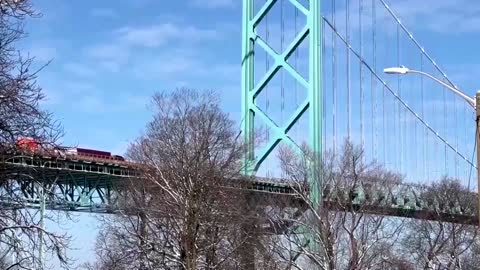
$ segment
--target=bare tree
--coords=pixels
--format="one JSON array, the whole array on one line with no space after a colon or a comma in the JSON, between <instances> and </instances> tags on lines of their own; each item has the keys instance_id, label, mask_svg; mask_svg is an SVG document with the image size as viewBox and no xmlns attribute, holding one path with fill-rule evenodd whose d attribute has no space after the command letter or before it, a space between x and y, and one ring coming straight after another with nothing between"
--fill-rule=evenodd
<instances>
[{"instance_id":1,"label":"bare tree","mask_svg":"<svg viewBox=\"0 0 480 270\"><path fill-rule=\"evenodd\" d=\"M440 221L416 220L411 220L408 225L403 238L403 246L408 257L413 258L418 265L424 269L463 269L461 262L467 259L467 255L472 252L476 253L474 244L478 241L478 230L475 226L459 223L452 223ZM431 202L432 205L436 205L438 215L451 211L455 211L473 215L477 213L477 201L476 196L472 193L457 180L448 178L444 178L439 182L433 184L427 188L422 197Z\"/></svg>"},{"instance_id":2,"label":"bare tree","mask_svg":"<svg viewBox=\"0 0 480 270\"><path fill-rule=\"evenodd\" d=\"M480 269L480 245L478 237L477 237L476 241L472 244L471 248L465 252L461 259L460 265L462 266L462 269Z\"/></svg>"},{"instance_id":3,"label":"bare tree","mask_svg":"<svg viewBox=\"0 0 480 270\"><path fill-rule=\"evenodd\" d=\"M2 148L13 147L16 139L20 137L34 137L39 143L46 144L50 144L55 143L61 134L60 126L52 120L51 114L45 111L40 108L40 103L44 98L40 87L36 84L36 80L39 70L32 70L32 65L34 58L22 55L16 48L17 43L26 35L24 28L24 22L26 18L38 15L34 10L29 0L1 0L0 3L0 143Z\"/></svg>"},{"instance_id":4,"label":"bare tree","mask_svg":"<svg viewBox=\"0 0 480 270\"><path fill-rule=\"evenodd\" d=\"M422 220L383 216L382 211L389 215L388 201L396 199L391 192L393 188L398 189L407 188L401 184L402 177L397 174L386 170L376 163L365 163L362 149L346 142L338 156L328 152L321 157L321 168L315 168L323 181L319 188L322 192L323 200L320 205L315 204L311 194L311 187L308 180L312 172L311 166L314 155L307 150L302 150L300 154L284 147L280 152L280 158L282 170L295 188L297 196L304 204L306 208L305 214L300 218L292 220L290 229L276 241L272 242L271 248L277 255L277 260L283 263L282 269L308 269L313 267L321 269L476 269L478 252L477 229L469 224ZM439 221L449 212L455 212L467 215L475 215L477 211L476 205L477 197L456 180L446 178L425 188L420 196L429 206L436 205L436 212L428 215L436 215Z\"/></svg>"},{"instance_id":5,"label":"bare tree","mask_svg":"<svg viewBox=\"0 0 480 270\"><path fill-rule=\"evenodd\" d=\"M27 209L21 193L22 187L26 184L32 184L35 188L42 187L44 183L38 177L38 173L33 170L8 167L3 161L17 151L15 141L22 137L30 137L46 148L52 148L62 134L60 127L52 118L51 114L42 109L40 104L44 97L40 88L36 83L38 72L42 69L32 70L34 58L22 54L17 48L17 43L25 37L24 24L26 19L37 15L29 0L0 0L0 158L0 190L1 194L0 223L0 254L6 263L11 263L6 269L19 269L29 267L43 268L39 265L41 260L38 251L40 241L45 252L52 252L65 266L67 262L65 255L66 237L45 230L39 220L38 211L31 209ZM43 240L38 237L42 234Z\"/></svg>"},{"instance_id":6,"label":"bare tree","mask_svg":"<svg viewBox=\"0 0 480 270\"><path fill-rule=\"evenodd\" d=\"M234 123L220 109L218 100L214 92L201 92L185 89L179 89L170 93L160 93L153 96L154 118L147 126L145 134L132 144L128 152L130 158L136 161L141 171L140 178L133 180L127 188L128 196L119 204L123 214L114 216L105 224L118 244L122 246L123 257L128 259L130 268L141 269L243 269L241 257L242 245L247 241L240 224L256 219L255 215L251 213L250 220L243 204L245 197L241 192L232 191L227 183L239 178L242 167L243 146Z\"/></svg>"},{"instance_id":7,"label":"bare tree","mask_svg":"<svg viewBox=\"0 0 480 270\"><path fill-rule=\"evenodd\" d=\"M306 206L307 210L301 219L294 220L291 232L287 233L282 241L277 241L274 247L285 264L286 269L307 269L311 267L322 269L382 269L382 259L377 250L392 248L403 225L403 221L367 214L374 208L379 206L381 202L375 195L402 181L400 176L384 169L376 163L365 163L363 150L346 141L341 152L338 156L331 153L325 153L321 159L320 168L314 168L322 177L323 185L319 187L323 195L323 202L317 206L310 194L310 189L308 181L311 170L310 165L315 155L304 149L300 155L288 148L283 148L279 155L283 172L295 187L298 196Z\"/></svg>"},{"instance_id":8,"label":"bare tree","mask_svg":"<svg viewBox=\"0 0 480 270\"><path fill-rule=\"evenodd\" d=\"M82 269L95 270L122 270L131 269L131 260L126 252L127 250L125 246L120 246L120 242L115 238L116 234L114 231L106 230L102 230L98 236L95 249L97 251L96 256L96 263L87 263L79 267Z\"/></svg>"}]
</instances>

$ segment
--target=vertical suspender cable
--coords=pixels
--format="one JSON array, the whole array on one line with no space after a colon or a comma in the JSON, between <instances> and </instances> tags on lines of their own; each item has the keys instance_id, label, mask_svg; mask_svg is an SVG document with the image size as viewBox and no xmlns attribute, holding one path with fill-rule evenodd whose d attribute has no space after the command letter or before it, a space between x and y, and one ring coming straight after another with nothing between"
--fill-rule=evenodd
<instances>
[{"instance_id":1,"label":"vertical suspender cable","mask_svg":"<svg viewBox=\"0 0 480 270\"><path fill-rule=\"evenodd\" d=\"M284 118L285 98L284 75L284 71L282 68L280 71L280 90L281 94L280 107L280 125L284 125ZM280 32L281 30L280 37L281 35L280 44L280 53L284 53L285 32L284 6L284 0L280 0Z\"/></svg>"},{"instance_id":2,"label":"vertical suspender cable","mask_svg":"<svg viewBox=\"0 0 480 270\"><path fill-rule=\"evenodd\" d=\"M383 164L386 165L387 163L386 154L387 156L386 137L386 128L385 109L386 107L385 100L386 91L385 86L383 86L382 91L382 98L383 112L382 121L383 119L383 124L382 128L383 134L382 138L383 140L382 144L383 146Z\"/></svg>"},{"instance_id":3,"label":"vertical suspender cable","mask_svg":"<svg viewBox=\"0 0 480 270\"><path fill-rule=\"evenodd\" d=\"M372 140L373 154L375 161L377 158L377 142L378 138L377 107L377 92L376 79L374 75L375 74L371 74L372 94L372 104L373 108L372 115L373 122L372 127ZM372 29L373 27L372 35L373 41L372 39L373 51L373 63L374 71L377 72L376 45L376 4L375 6L376 0L372 0Z\"/></svg>"},{"instance_id":4,"label":"vertical suspender cable","mask_svg":"<svg viewBox=\"0 0 480 270\"><path fill-rule=\"evenodd\" d=\"M422 176L420 174L420 170L421 166L418 165L419 156L419 152L421 152L421 150L416 147L412 150L414 161L413 160L414 171L414 175L417 179L418 180L422 180ZM414 121L414 138L413 145L415 146L419 145L418 142L419 142L418 133L417 122L419 121ZM411 85L410 89L411 88L415 85L416 81L412 81ZM420 93L420 99L424 98L422 97L423 93ZM418 103L417 99L414 99L414 103ZM423 114L424 113L420 112L422 118L423 118ZM407 148L411 146L407 144ZM411 91L406 91L409 92Z\"/></svg>"},{"instance_id":5,"label":"vertical suspender cable","mask_svg":"<svg viewBox=\"0 0 480 270\"><path fill-rule=\"evenodd\" d=\"M432 141L434 145L433 157L438 157L438 144L434 142L436 141L434 140L432 140ZM433 107L432 105L433 109L433 114L431 115L437 115L436 108L436 103L434 99L433 101ZM432 120L433 122L434 127L436 123L437 122L439 121ZM432 176L432 178L436 177L434 176L436 175ZM434 172L436 172L435 170Z\"/></svg>"},{"instance_id":6,"label":"vertical suspender cable","mask_svg":"<svg viewBox=\"0 0 480 270\"><path fill-rule=\"evenodd\" d=\"M468 130L468 125L465 125L464 123L464 142L468 142L468 133L467 128ZM468 114L467 106L465 102L463 102L464 106L463 105L464 109L463 112L464 112L462 116L466 119L466 117ZM464 171L465 175L465 179L467 179L468 178L469 170L468 166L465 166L465 170ZM467 147L464 149L468 149L468 147Z\"/></svg>"},{"instance_id":7,"label":"vertical suspender cable","mask_svg":"<svg viewBox=\"0 0 480 270\"><path fill-rule=\"evenodd\" d=\"M337 132L336 106L337 100L336 77L337 68L336 61L336 36L335 31L332 31L332 83L333 109L332 107L333 114L332 112L333 118L333 152L334 156L336 154ZM335 20L336 14L336 9L335 2L338 0L332 0L332 22L335 28L336 26Z\"/></svg>"},{"instance_id":8,"label":"vertical suspender cable","mask_svg":"<svg viewBox=\"0 0 480 270\"><path fill-rule=\"evenodd\" d=\"M270 104L268 92L268 84L267 84L264 89L265 93L265 98L266 114L269 115L269 110ZM268 12L265 16L265 24L266 38L266 43L269 44L269 34L270 36L268 24L269 22L268 18L269 16ZM270 65L269 56L267 52L265 52L265 56L266 60L265 65L265 72L269 72L268 71ZM267 124L265 124L266 130L266 141L270 141L270 131ZM266 165L267 169L267 177L271 176L270 175L270 165L268 160L265 165ZM264 1L267 2L268 0Z\"/></svg>"},{"instance_id":9,"label":"vertical suspender cable","mask_svg":"<svg viewBox=\"0 0 480 270\"><path fill-rule=\"evenodd\" d=\"M393 165L397 171L401 171L399 169L398 155L400 151L399 150L399 140L397 132L397 121L399 120L397 114L397 105L401 106L394 101L394 104L392 106L392 119L393 131L391 136L395 138L396 139L392 140L396 142L393 145L392 150L393 152L391 156L392 156L393 162L392 160ZM397 95L398 93L398 85L399 75L395 75L397 76ZM396 54L394 57L396 58ZM392 42L395 43L395 41Z\"/></svg>"},{"instance_id":10,"label":"vertical suspender cable","mask_svg":"<svg viewBox=\"0 0 480 270\"><path fill-rule=\"evenodd\" d=\"M399 169L402 173L404 172L403 167L403 150L402 129L402 113L401 115L402 108L400 103L396 103L398 104L398 131L399 149L400 147L399 156ZM396 40L397 44L396 43L397 51L397 66L401 66L400 59L400 30L398 24L397 26ZM398 88L397 90L400 98L402 98L401 83L402 78L398 74L397 78L398 78L397 84Z\"/></svg>"},{"instance_id":11,"label":"vertical suspender cable","mask_svg":"<svg viewBox=\"0 0 480 270\"><path fill-rule=\"evenodd\" d=\"M280 9L281 29L281 38L280 47L280 51L282 54L284 49L285 35L285 29L284 8L284 0L281 0L280 5ZM284 114L283 116L285 106L285 102L284 77L284 70L280 70L281 81L281 105L280 103L281 124L279 125L283 125L283 120Z\"/></svg>"},{"instance_id":12,"label":"vertical suspender cable","mask_svg":"<svg viewBox=\"0 0 480 270\"><path fill-rule=\"evenodd\" d=\"M430 181L430 176L426 168L427 166L427 160L429 156L428 151L428 131L426 127L424 125L423 131L424 129L424 134L423 153L423 170L424 180ZM423 119L425 115L424 88L424 76L420 76L421 84L421 99L422 117ZM423 59L423 54L421 54L420 62L421 60L420 68L423 73L423 68L424 64Z\"/></svg>"},{"instance_id":13,"label":"vertical suspender cable","mask_svg":"<svg viewBox=\"0 0 480 270\"><path fill-rule=\"evenodd\" d=\"M364 136L364 121L363 108L364 98L363 79L364 81L363 74L363 64L362 62L364 58L363 53L363 35L362 31L363 31L362 23L363 1L364 0L359 0L359 20L360 36L359 34L360 42L360 54L361 58L359 62L360 64L359 68L360 76L360 124L361 142L361 146L363 147L365 143Z\"/></svg>"},{"instance_id":14,"label":"vertical suspender cable","mask_svg":"<svg viewBox=\"0 0 480 270\"><path fill-rule=\"evenodd\" d=\"M350 51L349 46L351 46L350 43L350 36L349 31L350 31L349 27L350 13L349 0L346 0L346 38L347 42L346 46L347 62L347 115L348 113L347 128L348 140L351 140L351 90L350 65Z\"/></svg>"},{"instance_id":15,"label":"vertical suspender cable","mask_svg":"<svg viewBox=\"0 0 480 270\"><path fill-rule=\"evenodd\" d=\"M295 108L297 109L299 105L298 100L298 82L299 81L295 80L294 85L295 95L294 100L295 104ZM298 34L298 21L297 23L298 17L298 8L295 8L295 16L294 20L295 36L299 35ZM297 48L294 53L294 60L295 70L298 70L298 57L299 53ZM295 125L295 135L297 139L298 137L298 125L299 124Z\"/></svg>"},{"instance_id":16,"label":"vertical suspender cable","mask_svg":"<svg viewBox=\"0 0 480 270\"><path fill-rule=\"evenodd\" d=\"M454 112L455 130L455 146L458 150L458 133L459 133L457 117L457 97L454 97L454 105L453 103L454 108ZM458 157L456 154L454 159L455 171L455 175L456 179L459 179L458 170Z\"/></svg>"},{"instance_id":17,"label":"vertical suspender cable","mask_svg":"<svg viewBox=\"0 0 480 270\"><path fill-rule=\"evenodd\" d=\"M322 120L323 130L326 131L327 124L326 117L326 100L325 96L326 90L326 80L322 79L322 86L324 98L323 96L322 101ZM322 53L326 52L325 51L325 22L322 18L321 21L322 24L321 27L321 35L324 35L321 39ZM327 78L326 77L325 74L326 73L325 64L325 57L321 57L322 73L322 78ZM326 132L322 132L323 141L323 145L326 146L326 140L327 134ZM324 159L326 151L324 150L322 154Z\"/></svg>"},{"instance_id":18,"label":"vertical suspender cable","mask_svg":"<svg viewBox=\"0 0 480 270\"><path fill-rule=\"evenodd\" d=\"M448 138L447 123L447 106L446 93L447 89L445 88L443 88L443 111L444 112L443 119L444 133L447 138ZM445 145L444 153L444 157L445 175L449 174L448 173L448 164L447 149L447 145Z\"/></svg>"}]
</instances>

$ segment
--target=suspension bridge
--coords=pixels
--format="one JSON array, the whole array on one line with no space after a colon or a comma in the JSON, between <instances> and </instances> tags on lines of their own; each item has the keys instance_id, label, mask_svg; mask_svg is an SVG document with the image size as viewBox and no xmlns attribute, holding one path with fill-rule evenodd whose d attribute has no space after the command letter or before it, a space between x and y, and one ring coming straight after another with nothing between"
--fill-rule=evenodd
<instances>
[{"instance_id":1,"label":"suspension bridge","mask_svg":"<svg viewBox=\"0 0 480 270\"><path fill-rule=\"evenodd\" d=\"M343 141L348 140L364 148L366 162L376 162L393 171L400 172L411 186L435 183L445 176L456 178L471 192L476 191L475 138L475 108L448 88L459 90L456 86L401 21L385 0L334 1L269 0L265 1L244 0L243 5L242 71L243 115L243 132L245 140L252 142L246 160L247 167L245 174L283 178L278 169L278 150L283 145L296 149L307 143L313 152L321 156L328 152L339 153ZM429 75L437 80L417 74L384 74L384 68L405 66L420 73ZM314 189L323 180L312 172L310 179L313 200L322 201L322 193ZM253 143L258 135L264 138L263 143Z\"/></svg>"},{"instance_id":2,"label":"suspension bridge","mask_svg":"<svg viewBox=\"0 0 480 270\"><path fill-rule=\"evenodd\" d=\"M298 0L243 0L242 71L242 131L245 141L250 142L245 161L246 180L227 181L224 187L247 190L258 196L264 194L297 197L292 184L274 179L284 179L279 169L278 150L283 144L297 149L306 142L316 154L322 155L328 151L338 153L344 140L348 139L364 148L366 162L374 161L404 176L408 183L372 188L361 186L345 193L351 205L364 205L363 210L371 214L398 216L472 224L476 223L476 211L462 207L462 197L452 204L442 205L425 197L425 185L436 181L446 175L456 178L474 195L476 189L475 140L474 109L446 88L423 76L409 75L387 75L382 72L385 67L404 65L432 75L453 87L457 88L384 0L339 1L335 0L314 1ZM3 207L41 207L54 210L81 211L99 213L114 213L119 187L137 177L134 164L122 161L61 158L52 156L15 154L2 156L4 167L11 177L11 183L5 184L0 196ZM312 197L335 210L335 203L323 198L312 183ZM320 176L312 174L310 183L322 181ZM258 135L264 138L260 143L253 143Z\"/></svg>"}]
</instances>

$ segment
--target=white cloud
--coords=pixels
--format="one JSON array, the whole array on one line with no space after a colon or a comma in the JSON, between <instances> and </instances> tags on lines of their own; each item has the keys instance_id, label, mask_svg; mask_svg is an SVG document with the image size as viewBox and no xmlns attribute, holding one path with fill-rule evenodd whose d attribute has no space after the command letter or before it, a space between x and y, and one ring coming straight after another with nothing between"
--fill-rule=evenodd
<instances>
[{"instance_id":1,"label":"white cloud","mask_svg":"<svg viewBox=\"0 0 480 270\"><path fill-rule=\"evenodd\" d=\"M164 72L168 73L182 71L190 67L188 56L183 54L199 42L219 39L221 35L219 32L213 29L202 29L192 26L188 26L177 25L170 23L164 23L137 27L129 26L120 28L112 32L111 42L98 43L85 49L85 53L91 60L95 61L95 65L110 72L116 72L122 69L128 63L132 61L141 62L136 59L141 58L147 66L152 65L150 58L145 59L141 57L132 58L134 51L142 53L137 47L142 47L153 50L159 47L165 47L169 46L168 53L162 53L164 63L154 67L153 72ZM182 55L184 59L174 59L177 55ZM183 53L174 53L179 50ZM169 62L177 61L173 64Z\"/></svg>"},{"instance_id":2,"label":"white cloud","mask_svg":"<svg viewBox=\"0 0 480 270\"><path fill-rule=\"evenodd\" d=\"M99 93L92 92L90 91L79 96L77 105L79 110L83 112L92 114L109 113L117 113L134 112L140 110L145 109L150 97L146 95L135 94L119 94L115 96L111 97L107 97L99 95Z\"/></svg>"},{"instance_id":3,"label":"white cloud","mask_svg":"<svg viewBox=\"0 0 480 270\"><path fill-rule=\"evenodd\" d=\"M425 0L421 1L413 0L406 0L404 1L390 1L392 10L409 25L440 33L448 34L455 32L473 33L480 31L480 19L478 19L478 15L480 8L477 1L471 0L444 0L440 1L434 0Z\"/></svg>"},{"instance_id":4,"label":"white cloud","mask_svg":"<svg viewBox=\"0 0 480 270\"><path fill-rule=\"evenodd\" d=\"M129 45L133 45L147 47L157 47L165 44L171 42L186 40L191 41L196 41L208 39L214 39L218 37L218 33L214 30L208 29L200 29L193 26L180 27L180 26L169 23L162 24L158 24L140 27L124 27L115 31L120 35L119 40Z\"/></svg>"},{"instance_id":5,"label":"white cloud","mask_svg":"<svg viewBox=\"0 0 480 270\"><path fill-rule=\"evenodd\" d=\"M192 5L196 7L212 9L223 8L230 8L235 7L235 5L236 1L232 0L192 0L191 3Z\"/></svg>"},{"instance_id":6,"label":"white cloud","mask_svg":"<svg viewBox=\"0 0 480 270\"><path fill-rule=\"evenodd\" d=\"M142 79L180 79L186 75L184 74L189 74L188 77L191 77L192 71L199 70L201 65L194 58L184 55L172 52L170 55L163 54L155 57L140 60L135 63L133 67L133 73L137 78Z\"/></svg>"}]
</instances>

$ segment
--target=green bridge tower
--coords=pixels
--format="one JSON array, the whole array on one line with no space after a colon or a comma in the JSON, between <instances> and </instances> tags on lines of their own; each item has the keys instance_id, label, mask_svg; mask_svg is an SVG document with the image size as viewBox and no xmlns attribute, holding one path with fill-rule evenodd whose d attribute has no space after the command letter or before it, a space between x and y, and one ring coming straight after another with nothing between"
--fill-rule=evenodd
<instances>
[{"instance_id":1,"label":"green bridge tower","mask_svg":"<svg viewBox=\"0 0 480 270\"><path fill-rule=\"evenodd\" d=\"M243 120L242 129L243 137L248 146L245 154L244 175L254 175L265 160L272 152L278 144L282 141L294 147L298 147L287 134L298 122L301 116L308 113L309 121L309 145L315 156L311 161L310 187L312 201L317 204L321 201L321 195L320 189L322 181L321 176L318 172L322 150L322 78L321 17L320 12L321 0L309 0L308 8L296 0L283 0L290 3L302 14L306 17L306 23L293 40L282 52L278 53L257 32L258 25L267 15L278 0L266 0L257 12L254 7L255 0L243 0L242 63L242 112ZM260 109L256 103L256 99L271 80L276 77L281 69L287 72L302 86L309 91L306 98L287 119L286 123L281 126L277 125L268 114ZM308 78L303 78L295 68L289 64L287 60L308 36L309 41L308 60ZM256 82L254 77L255 63L254 59L256 44L272 58L274 62L264 75ZM258 117L267 125L271 132L270 136L263 149L256 149L254 136L255 121Z\"/></svg>"}]
</instances>

